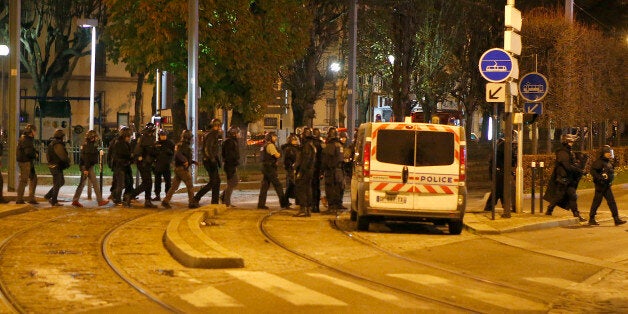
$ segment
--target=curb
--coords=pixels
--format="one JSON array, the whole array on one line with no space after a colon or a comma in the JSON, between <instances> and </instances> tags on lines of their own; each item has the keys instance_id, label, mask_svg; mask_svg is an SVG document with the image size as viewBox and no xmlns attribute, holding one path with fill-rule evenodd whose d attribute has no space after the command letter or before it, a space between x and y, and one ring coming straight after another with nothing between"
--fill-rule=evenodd
<instances>
[{"instance_id":1,"label":"curb","mask_svg":"<svg viewBox=\"0 0 628 314\"><path fill-rule=\"evenodd\" d=\"M464 222L464 227L466 231L476 234L485 234L492 235L516 232L525 231L530 231L551 228L578 225L579 223L578 219L573 217L554 220L543 222L537 222L499 229L495 228L484 223L479 222L476 218L470 215L468 216L465 215L465 220L469 219L472 221Z\"/></svg>"},{"instance_id":2,"label":"curb","mask_svg":"<svg viewBox=\"0 0 628 314\"><path fill-rule=\"evenodd\" d=\"M180 215L169 222L164 235L165 246L174 258L186 267L197 268L207 268L211 269L220 268L239 268L244 267L244 261L242 257L226 249L214 241L201 230L200 225L210 216L218 215L216 214L227 209L224 205L208 205L201 209L190 212Z\"/></svg>"},{"instance_id":3,"label":"curb","mask_svg":"<svg viewBox=\"0 0 628 314\"><path fill-rule=\"evenodd\" d=\"M24 213L37 210L37 208L31 205L11 204L4 204L1 209L0 212L0 218ZM6 207L10 207L11 208L6 208Z\"/></svg>"}]
</instances>

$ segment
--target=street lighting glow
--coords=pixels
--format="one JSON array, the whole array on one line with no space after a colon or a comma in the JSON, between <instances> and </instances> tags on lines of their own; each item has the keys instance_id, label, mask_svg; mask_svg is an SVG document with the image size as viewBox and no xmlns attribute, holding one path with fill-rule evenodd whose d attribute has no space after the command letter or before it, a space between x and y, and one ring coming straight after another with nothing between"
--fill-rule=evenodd
<instances>
[{"instance_id":1,"label":"street lighting glow","mask_svg":"<svg viewBox=\"0 0 628 314\"><path fill-rule=\"evenodd\" d=\"M0 45L0 56L5 56L9 55L9 47L6 45Z\"/></svg>"},{"instance_id":2,"label":"street lighting glow","mask_svg":"<svg viewBox=\"0 0 628 314\"><path fill-rule=\"evenodd\" d=\"M336 73L340 71L341 68L340 63L336 62L332 62L330 66L330 69L331 71Z\"/></svg>"},{"instance_id":3,"label":"street lighting glow","mask_svg":"<svg viewBox=\"0 0 628 314\"><path fill-rule=\"evenodd\" d=\"M91 28L91 60L90 83L90 105L89 126L89 130L94 130L94 119L95 85L95 68L96 46L96 28L99 22L95 19L80 19L76 21L78 25L83 28Z\"/></svg>"},{"instance_id":4,"label":"street lighting glow","mask_svg":"<svg viewBox=\"0 0 628 314\"><path fill-rule=\"evenodd\" d=\"M388 55L388 60L392 66L393 64L394 66L395 57L392 55Z\"/></svg>"}]
</instances>

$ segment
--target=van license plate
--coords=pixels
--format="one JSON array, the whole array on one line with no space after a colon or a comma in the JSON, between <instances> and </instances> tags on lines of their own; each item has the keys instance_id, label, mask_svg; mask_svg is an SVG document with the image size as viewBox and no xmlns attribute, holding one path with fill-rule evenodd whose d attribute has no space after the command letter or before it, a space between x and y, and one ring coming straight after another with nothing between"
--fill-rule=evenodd
<instances>
[{"instance_id":1,"label":"van license plate","mask_svg":"<svg viewBox=\"0 0 628 314\"><path fill-rule=\"evenodd\" d=\"M407 197L405 196L377 196L377 202L381 203L400 204L406 204L407 200Z\"/></svg>"}]
</instances>

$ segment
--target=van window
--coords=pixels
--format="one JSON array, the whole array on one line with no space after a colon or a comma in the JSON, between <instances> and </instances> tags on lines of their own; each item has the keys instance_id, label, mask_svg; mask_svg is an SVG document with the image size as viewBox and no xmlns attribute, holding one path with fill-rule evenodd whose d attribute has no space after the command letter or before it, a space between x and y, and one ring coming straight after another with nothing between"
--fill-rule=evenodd
<instances>
[{"instance_id":1,"label":"van window","mask_svg":"<svg viewBox=\"0 0 628 314\"><path fill-rule=\"evenodd\" d=\"M394 130L379 130L377 137L377 160L381 162L412 166L430 166L449 165L453 163L454 159L454 133L446 132L420 131Z\"/></svg>"}]
</instances>

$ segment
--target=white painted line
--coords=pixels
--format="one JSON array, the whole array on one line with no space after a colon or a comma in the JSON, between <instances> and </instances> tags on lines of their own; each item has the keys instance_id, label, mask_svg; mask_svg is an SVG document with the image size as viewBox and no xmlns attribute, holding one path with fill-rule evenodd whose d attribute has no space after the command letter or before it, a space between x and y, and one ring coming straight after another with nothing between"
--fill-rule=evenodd
<instances>
[{"instance_id":1,"label":"white painted line","mask_svg":"<svg viewBox=\"0 0 628 314\"><path fill-rule=\"evenodd\" d=\"M210 286L211 287L206 287L187 294L181 295L181 298L187 302L197 307L240 307L244 306L236 300L230 296L215 288Z\"/></svg>"},{"instance_id":2,"label":"white painted line","mask_svg":"<svg viewBox=\"0 0 628 314\"><path fill-rule=\"evenodd\" d=\"M232 270L226 272L231 275L245 282L285 300L295 305L307 305L340 306L346 306L347 304L334 298L289 281L273 274L257 271L248 271Z\"/></svg>"},{"instance_id":3,"label":"white painted line","mask_svg":"<svg viewBox=\"0 0 628 314\"><path fill-rule=\"evenodd\" d=\"M399 301L399 297L387 293L383 293L354 283L349 281L344 280L318 273L309 273L306 275L313 277L325 280L337 285L366 295L380 300L393 302L395 301Z\"/></svg>"},{"instance_id":4,"label":"white painted line","mask_svg":"<svg viewBox=\"0 0 628 314\"><path fill-rule=\"evenodd\" d=\"M546 304L535 302L521 297L500 292L492 292L484 291L483 287L473 288L465 288L458 284L453 283L449 280L445 278L424 274L388 274L388 276L398 278L422 285L427 286L440 286L442 288L457 292L470 298L475 300L513 311L545 311L550 310Z\"/></svg>"}]
</instances>

